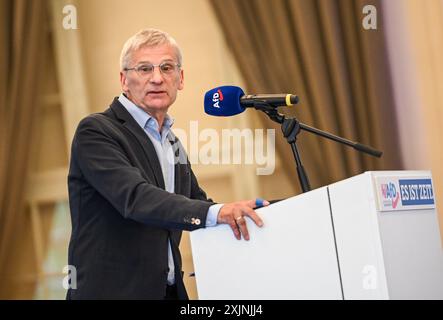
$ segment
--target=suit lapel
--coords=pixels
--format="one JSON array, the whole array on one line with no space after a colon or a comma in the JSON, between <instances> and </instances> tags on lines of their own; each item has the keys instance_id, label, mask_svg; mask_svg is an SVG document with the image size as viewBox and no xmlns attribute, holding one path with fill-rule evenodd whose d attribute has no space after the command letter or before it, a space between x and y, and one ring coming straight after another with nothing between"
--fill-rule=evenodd
<instances>
[{"instance_id":1,"label":"suit lapel","mask_svg":"<svg viewBox=\"0 0 443 320\"><path fill-rule=\"evenodd\" d=\"M174 151L174 159L175 163L174 170L175 174L174 175L174 187L175 193L184 195L189 196L188 194L183 193L181 189L182 185L182 181L186 180L187 176L189 173L188 161L185 150L181 144L181 143L171 130L170 132L169 141L171 144Z\"/></svg>"},{"instance_id":2,"label":"suit lapel","mask_svg":"<svg viewBox=\"0 0 443 320\"><path fill-rule=\"evenodd\" d=\"M169 141L172 147L174 154L174 192L178 194L182 193L181 192L181 182L180 184L181 178L181 168L179 159L180 153L178 138L170 132L170 139Z\"/></svg>"},{"instance_id":3,"label":"suit lapel","mask_svg":"<svg viewBox=\"0 0 443 320\"><path fill-rule=\"evenodd\" d=\"M156 152L155 148L151 141L144 131L138 124L124 107L118 100L118 98L115 98L110 107L111 109L119 120L123 121L123 125L131 132L141 146L144 151L146 158L148 159L149 165L154 175L157 184L160 188L165 189L165 184L163 179L161 166L158 158Z\"/></svg>"}]
</instances>

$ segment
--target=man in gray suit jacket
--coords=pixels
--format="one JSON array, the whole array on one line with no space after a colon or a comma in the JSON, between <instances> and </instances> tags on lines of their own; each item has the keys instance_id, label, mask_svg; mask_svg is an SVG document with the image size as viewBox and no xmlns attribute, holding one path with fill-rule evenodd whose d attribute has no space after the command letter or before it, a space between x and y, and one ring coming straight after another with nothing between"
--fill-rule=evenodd
<instances>
[{"instance_id":1,"label":"man in gray suit jacket","mask_svg":"<svg viewBox=\"0 0 443 320\"><path fill-rule=\"evenodd\" d=\"M128 40L122 49L120 78L123 93L115 99L106 111L88 116L80 122L73 140L68 181L72 226L72 232L69 248L69 264L76 269L76 287L68 290L67 299L188 299L182 278L183 274L179 246L182 230L192 230L224 223L229 224L237 239L249 239L244 216L248 216L260 227L263 223L254 210L255 200L240 201L226 204L215 204L200 187L188 161L185 151L171 130L172 120L166 112L176 99L177 91L183 89L183 73L180 49L174 39L160 30L147 29L139 32Z\"/></svg>"}]
</instances>

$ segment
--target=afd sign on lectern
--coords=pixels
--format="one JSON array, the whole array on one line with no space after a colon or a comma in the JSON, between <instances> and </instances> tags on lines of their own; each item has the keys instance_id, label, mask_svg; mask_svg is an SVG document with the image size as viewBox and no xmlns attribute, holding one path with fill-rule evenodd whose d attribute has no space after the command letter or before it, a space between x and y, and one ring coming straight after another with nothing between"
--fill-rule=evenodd
<instances>
[{"instance_id":1,"label":"afd sign on lectern","mask_svg":"<svg viewBox=\"0 0 443 320\"><path fill-rule=\"evenodd\" d=\"M380 171L365 173L285 200L257 210L266 225L259 229L247 218L251 241L238 241L232 235L230 228L226 225L198 230L191 233L191 244L199 299L443 299L443 255L431 173L427 171Z\"/></svg>"}]
</instances>

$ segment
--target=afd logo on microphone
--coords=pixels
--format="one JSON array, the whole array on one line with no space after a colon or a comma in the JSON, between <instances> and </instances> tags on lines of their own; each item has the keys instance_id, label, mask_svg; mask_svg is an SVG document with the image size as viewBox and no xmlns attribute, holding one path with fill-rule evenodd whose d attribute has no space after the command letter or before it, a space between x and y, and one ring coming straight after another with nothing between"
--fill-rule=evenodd
<instances>
[{"instance_id":1,"label":"afd logo on microphone","mask_svg":"<svg viewBox=\"0 0 443 320\"><path fill-rule=\"evenodd\" d=\"M205 93L204 100L204 107L205 113L215 116L223 116L223 117L235 115L243 112L245 109L240 102L240 97L244 95L243 89L235 86L220 86L210 90Z\"/></svg>"},{"instance_id":2,"label":"afd logo on microphone","mask_svg":"<svg viewBox=\"0 0 443 320\"><path fill-rule=\"evenodd\" d=\"M223 94L220 88L216 92L214 92L212 99L213 103L213 107L216 108L220 108L220 104L219 103L224 100Z\"/></svg>"}]
</instances>

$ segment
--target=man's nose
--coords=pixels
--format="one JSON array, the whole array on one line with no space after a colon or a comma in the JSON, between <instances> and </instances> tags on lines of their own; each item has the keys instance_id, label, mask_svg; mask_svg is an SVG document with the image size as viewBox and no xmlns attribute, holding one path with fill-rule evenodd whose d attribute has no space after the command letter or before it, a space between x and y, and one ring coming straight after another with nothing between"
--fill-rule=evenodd
<instances>
[{"instance_id":1,"label":"man's nose","mask_svg":"<svg viewBox=\"0 0 443 320\"><path fill-rule=\"evenodd\" d=\"M150 82L155 83L162 83L164 79L161 71L159 66L154 66L154 68L151 75L150 80Z\"/></svg>"}]
</instances>

